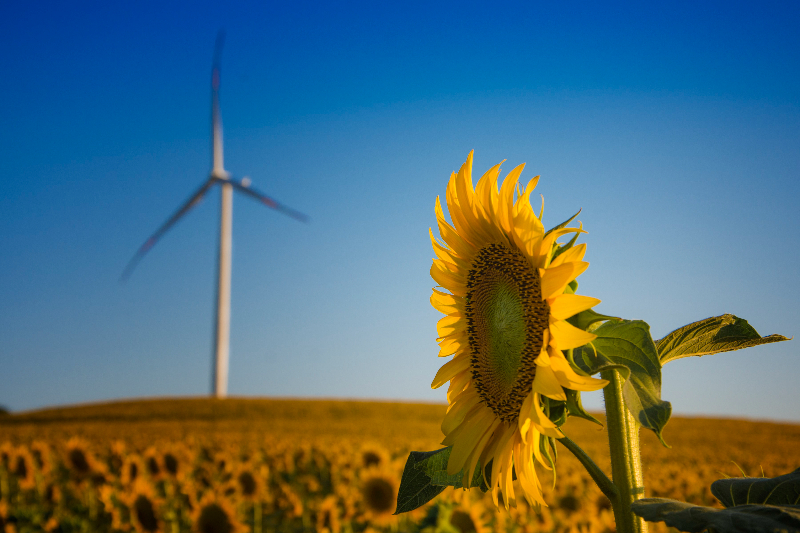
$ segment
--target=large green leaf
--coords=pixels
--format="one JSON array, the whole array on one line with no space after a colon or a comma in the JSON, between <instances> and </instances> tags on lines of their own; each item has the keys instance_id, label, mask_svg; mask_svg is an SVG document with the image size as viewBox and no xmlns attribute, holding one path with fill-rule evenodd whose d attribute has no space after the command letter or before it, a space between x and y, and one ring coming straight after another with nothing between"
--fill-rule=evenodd
<instances>
[{"instance_id":1,"label":"large green leaf","mask_svg":"<svg viewBox=\"0 0 800 533\"><path fill-rule=\"evenodd\" d=\"M711 484L711 493L726 507L731 507L746 504L800 505L800 467L791 473L772 478L730 478L717 480Z\"/></svg>"},{"instance_id":2,"label":"large green leaf","mask_svg":"<svg viewBox=\"0 0 800 533\"><path fill-rule=\"evenodd\" d=\"M411 511L425 504L439 494L447 487L463 488L464 470L452 475L447 475L447 465L452 447L447 447L439 450L428 452L411 452L407 460L401 479L395 514ZM489 488L483 482L482 470L479 463L471 481L471 487L479 487L485 491Z\"/></svg>"},{"instance_id":3,"label":"large green leaf","mask_svg":"<svg viewBox=\"0 0 800 533\"><path fill-rule=\"evenodd\" d=\"M664 445L662 432L671 415L671 403L661 400L661 368L655 344L650 335L649 325L642 321L621 320L606 322L592 331L598 337L588 345L575 350L574 359L576 364L590 375L609 369L618 370L624 380L623 391L626 406L642 426L654 431Z\"/></svg>"},{"instance_id":4,"label":"large green leaf","mask_svg":"<svg viewBox=\"0 0 800 533\"><path fill-rule=\"evenodd\" d=\"M420 507L445 490L446 486L434 485L431 478L424 469L416 468L417 464L427 458L442 451L442 450L431 452L411 452L408 458L401 478L401 482L397 499L397 507L394 515L411 511Z\"/></svg>"},{"instance_id":5,"label":"large green leaf","mask_svg":"<svg viewBox=\"0 0 800 533\"><path fill-rule=\"evenodd\" d=\"M700 356L752 347L764 344L789 340L787 337L775 334L763 337L745 320L730 314L708 318L682 327L670 333L656 342L658 352L661 365L676 359L692 356Z\"/></svg>"},{"instance_id":6,"label":"large green leaf","mask_svg":"<svg viewBox=\"0 0 800 533\"><path fill-rule=\"evenodd\" d=\"M744 505L723 509L699 506L679 501L661 498L645 498L632 503L631 508L634 513L648 521L654 522L660 521L681 531L696 533L708 530L718 533L790 532L800 532L800 506Z\"/></svg>"}]
</instances>

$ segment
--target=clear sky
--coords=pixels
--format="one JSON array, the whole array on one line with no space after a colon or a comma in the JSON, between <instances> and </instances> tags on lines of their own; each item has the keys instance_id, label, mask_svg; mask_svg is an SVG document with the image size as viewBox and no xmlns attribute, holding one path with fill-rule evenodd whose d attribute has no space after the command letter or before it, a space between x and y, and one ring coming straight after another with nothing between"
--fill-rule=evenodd
<instances>
[{"instance_id":1,"label":"clear sky","mask_svg":"<svg viewBox=\"0 0 800 533\"><path fill-rule=\"evenodd\" d=\"M226 168L236 176L250 175L254 186L312 217L304 225L237 194L234 200L230 394L242 396L341 397L444 401L445 391L428 388L438 366L435 324L440 315L428 303L431 286L428 228L435 225L434 200L473 148L476 174L506 158L505 172L526 161L523 182L541 173L537 191L545 195L545 226L556 225L582 207L590 267L581 277L581 293L601 298L600 312L650 322L654 339L691 321L728 312L747 319L762 334L798 335L800 240L796 205L800 190L800 10L796 2L539 3L335 2L168 3L160 2L30 2L0 3L2 82L0 116L0 403L13 410L126 397L208 394L210 385L219 202L217 190L162 239L123 286L117 280L136 249L206 178L210 169L209 117L211 56L217 29L226 29L221 92ZM663 396L678 414L703 414L800 421L800 340L738 352L676 361L664 370ZM601 408L596 394L587 398L588 408Z\"/></svg>"}]
</instances>

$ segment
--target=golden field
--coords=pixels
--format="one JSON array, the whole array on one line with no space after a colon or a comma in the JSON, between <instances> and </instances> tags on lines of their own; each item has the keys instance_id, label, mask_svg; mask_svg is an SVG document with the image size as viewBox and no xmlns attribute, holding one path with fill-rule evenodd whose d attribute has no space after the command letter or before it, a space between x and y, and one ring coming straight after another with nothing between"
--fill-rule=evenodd
<instances>
[{"instance_id":1,"label":"golden field","mask_svg":"<svg viewBox=\"0 0 800 533\"><path fill-rule=\"evenodd\" d=\"M176 533L194 531L208 533L316 531L334 533L393 531L457 532L482 531L545 531L602 532L615 530L610 505L569 452L559 447L555 489L549 472L541 472L548 508L534 509L521 500L510 511L494 509L490 497L479 492L448 489L419 511L393 517L397 487L409 450L438 450L442 436L439 427L446 406L428 404L321 400L241 399L213 400L202 398L128 401L54 409L0 417L0 533L38 531L88 532L125 531ZM672 418L663 435L672 448L666 450L649 431L641 434L647 496L668 497L706 505L718 505L708 489L714 479L741 475L739 467L752 476L785 474L800 466L800 425L722 419ZM572 418L563 429L608 472L607 435L598 425ZM662 524L650 525L653 530L666 531Z\"/></svg>"}]
</instances>

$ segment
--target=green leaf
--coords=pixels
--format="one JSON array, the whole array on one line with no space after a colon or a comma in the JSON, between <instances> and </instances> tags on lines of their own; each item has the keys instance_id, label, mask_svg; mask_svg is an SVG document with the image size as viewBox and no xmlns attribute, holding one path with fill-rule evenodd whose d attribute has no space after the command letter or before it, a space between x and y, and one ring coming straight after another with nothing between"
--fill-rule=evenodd
<instances>
[{"instance_id":1,"label":"green leaf","mask_svg":"<svg viewBox=\"0 0 800 533\"><path fill-rule=\"evenodd\" d=\"M745 320L730 314L708 318L682 327L670 333L656 342L661 365L676 359L692 356L700 356L746 348L776 342L791 340L784 336L775 334L763 337Z\"/></svg>"},{"instance_id":2,"label":"green leaf","mask_svg":"<svg viewBox=\"0 0 800 533\"><path fill-rule=\"evenodd\" d=\"M567 284L567 286L564 292L567 294L575 294L577 290L578 286L578 284L577 280L574 280Z\"/></svg>"},{"instance_id":3,"label":"green leaf","mask_svg":"<svg viewBox=\"0 0 800 533\"><path fill-rule=\"evenodd\" d=\"M663 439L662 432L671 415L671 403L661 400L661 368L655 344L650 335L649 325L642 321L621 320L606 322L592 332L598 337L589 344L574 350L574 359L576 364L590 375L608 369L618 370L624 380L623 391L626 406L642 426L654 431L664 445L667 446Z\"/></svg>"},{"instance_id":4,"label":"green leaf","mask_svg":"<svg viewBox=\"0 0 800 533\"><path fill-rule=\"evenodd\" d=\"M603 424L595 417L583 409L580 392L569 389L565 389L567 400L566 405L569 416L574 416L594 422L602 426Z\"/></svg>"},{"instance_id":5,"label":"green leaf","mask_svg":"<svg viewBox=\"0 0 800 533\"><path fill-rule=\"evenodd\" d=\"M712 483L710 492L726 507L731 507L746 504L800 505L800 467L791 473L771 478L735 478L721 479Z\"/></svg>"},{"instance_id":6,"label":"green leaf","mask_svg":"<svg viewBox=\"0 0 800 533\"><path fill-rule=\"evenodd\" d=\"M589 309L576 314L566 320L574 326L585 331L592 331L588 328L594 324L603 321L614 320L618 321L622 319L616 317L599 314L592 309Z\"/></svg>"},{"instance_id":7,"label":"green leaf","mask_svg":"<svg viewBox=\"0 0 800 533\"><path fill-rule=\"evenodd\" d=\"M561 223L546 231L545 236L556 230L566 227L567 225L568 224L578 216L582 210L583 209L579 209L579 211L577 212L572 216L568 219Z\"/></svg>"},{"instance_id":8,"label":"green leaf","mask_svg":"<svg viewBox=\"0 0 800 533\"><path fill-rule=\"evenodd\" d=\"M401 479L395 515L417 509L445 490L446 486L434 485L424 469L417 468L418 463L429 457L443 450L432 452L411 452L407 460Z\"/></svg>"},{"instance_id":9,"label":"green leaf","mask_svg":"<svg viewBox=\"0 0 800 533\"><path fill-rule=\"evenodd\" d=\"M447 467L452 447L447 447L439 450L428 452L411 452L405 466L401 479L395 514L411 511L425 504L439 494L447 487L464 488L463 484L464 470L452 475L447 474ZM470 485L472 487L479 487L485 492L489 488L484 482L480 462L476 467Z\"/></svg>"},{"instance_id":10,"label":"green leaf","mask_svg":"<svg viewBox=\"0 0 800 533\"><path fill-rule=\"evenodd\" d=\"M550 420L557 426L560 427L566 422L568 414L565 402L551 399L546 397L542 397L546 408L545 412Z\"/></svg>"},{"instance_id":11,"label":"green leaf","mask_svg":"<svg viewBox=\"0 0 800 533\"><path fill-rule=\"evenodd\" d=\"M717 533L741 533L789 531L800 532L800 506L744 505L723 509L699 506L674 500L661 498L645 498L631 503L631 511L650 522L660 521L681 531L696 533L709 529Z\"/></svg>"},{"instance_id":12,"label":"green leaf","mask_svg":"<svg viewBox=\"0 0 800 533\"><path fill-rule=\"evenodd\" d=\"M452 447L448 447L432 452L411 452L414 453L425 453L426 456L417 462L415 468L424 470L427 475L431 478L431 482L435 485L442 486L451 486L455 488L463 488L463 481L464 473L463 469L457 473L452 475L447 475L447 467ZM470 484L470 488L479 485L481 481L481 475L480 464L478 464Z\"/></svg>"}]
</instances>

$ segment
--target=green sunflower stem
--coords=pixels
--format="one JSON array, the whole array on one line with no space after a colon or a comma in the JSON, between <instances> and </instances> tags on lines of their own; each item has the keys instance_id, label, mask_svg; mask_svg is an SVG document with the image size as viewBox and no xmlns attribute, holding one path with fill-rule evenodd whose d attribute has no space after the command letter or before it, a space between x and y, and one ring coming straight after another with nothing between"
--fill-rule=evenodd
<instances>
[{"instance_id":1,"label":"green sunflower stem","mask_svg":"<svg viewBox=\"0 0 800 533\"><path fill-rule=\"evenodd\" d=\"M618 501L619 493L614 484L596 463L595 463L588 454L573 441L566 436L557 440L564 446L580 461L596 484L607 498L612 502Z\"/></svg>"},{"instance_id":2,"label":"green sunflower stem","mask_svg":"<svg viewBox=\"0 0 800 533\"><path fill-rule=\"evenodd\" d=\"M631 504L644 496L644 492L639 437L639 425L625 405L622 390L623 380L618 371L607 370L601 373L602 377L611 383L603 389L604 395L613 481L618 493L616 499L611 499L618 533L647 533L647 526L644 520L631 512Z\"/></svg>"}]
</instances>

